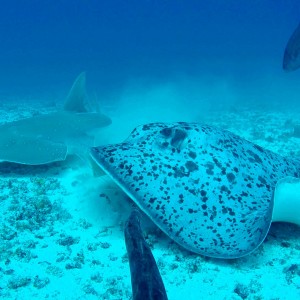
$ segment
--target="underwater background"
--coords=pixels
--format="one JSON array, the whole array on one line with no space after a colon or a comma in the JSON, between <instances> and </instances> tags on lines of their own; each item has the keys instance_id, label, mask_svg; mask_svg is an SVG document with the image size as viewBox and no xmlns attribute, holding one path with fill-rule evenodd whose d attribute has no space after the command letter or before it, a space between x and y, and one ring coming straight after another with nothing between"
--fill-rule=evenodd
<instances>
[{"instance_id":1,"label":"underwater background","mask_svg":"<svg viewBox=\"0 0 300 300\"><path fill-rule=\"evenodd\" d=\"M67 96L73 81L82 71L86 71L88 96L100 102L101 111L112 118L112 124L97 135L95 145L124 141L135 126L149 122L184 121L201 122L227 129L263 147L283 155L296 157L300 155L300 138L291 134L294 124L300 124L300 70L288 73L282 70L283 53L287 42L300 20L300 2L296 0L235 1L231 0L186 0L70 1L11 0L0 2L0 124L59 110ZM0 162L0 299L132 299L129 265L123 236L124 224L130 212L130 204L125 194L107 177L95 178L89 165L78 157L68 157L65 161L39 166L22 165ZM245 257L228 261L209 258L187 252L150 224L145 231L146 241L150 245L162 275L169 299L253 299L300 299L300 228L289 224L273 224L265 241L257 250Z\"/></svg>"},{"instance_id":2,"label":"underwater background","mask_svg":"<svg viewBox=\"0 0 300 300\"><path fill-rule=\"evenodd\" d=\"M233 101L233 94L237 94L235 101L272 102L280 102L283 96L290 102L295 102L299 91L299 74L284 74L281 67L284 48L289 37L299 21L300 4L297 0L236 1L232 0L190 1L88 1L16 1L3 1L0 14L0 38L1 94L38 97L43 100L45 92L53 93L52 97L63 98L67 90L66 83L72 82L74 76L84 70L88 72L90 86L104 99L115 102L120 92L129 84L144 86L174 82L184 89L193 90L201 97L200 86L210 93L210 89L227 85L230 91L223 91L223 96L215 95L213 100L220 103Z\"/></svg>"}]
</instances>

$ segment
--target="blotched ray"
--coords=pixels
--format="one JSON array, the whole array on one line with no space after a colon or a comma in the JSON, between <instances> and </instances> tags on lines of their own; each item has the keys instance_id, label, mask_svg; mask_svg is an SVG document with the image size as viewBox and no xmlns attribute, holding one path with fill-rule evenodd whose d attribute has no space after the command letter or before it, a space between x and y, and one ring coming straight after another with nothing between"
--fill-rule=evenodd
<instances>
[{"instance_id":1,"label":"blotched ray","mask_svg":"<svg viewBox=\"0 0 300 300\"><path fill-rule=\"evenodd\" d=\"M95 162L114 179L117 183L154 222L159 227L176 242L191 251L208 256L222 258L236 258L249 254L261 244L267 234L272 221L289 221L289 214L293 209L288 210L284 215L280 215L281 207L276 207L276 219L272 218L274 206L274 193L277 183L289 177L300 178L300 161L282 157L258 146L230 132L201 124L180 122L181 123L155 123L137 127L125 142L118 144L91 148L91 155ZM287 202L277 201L282 207L289 206Z\"/></svg>"}]
</instances>

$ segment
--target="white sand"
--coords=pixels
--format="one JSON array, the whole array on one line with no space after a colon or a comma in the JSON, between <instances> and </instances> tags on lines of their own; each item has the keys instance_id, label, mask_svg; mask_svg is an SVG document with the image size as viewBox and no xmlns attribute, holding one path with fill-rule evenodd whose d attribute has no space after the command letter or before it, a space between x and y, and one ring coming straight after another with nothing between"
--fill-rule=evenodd
<instances>
[{"instance_id":1,"label":"white sand","mask_svg":"<svg viewBox=\"0 0 300 300\"><path fill-rule=\"evenodd\" d=\"M18 166L4 163L0 167L0 211L2 216L0 226L0 297L10 299L131 299L131 291L129 267L123 235L123 226L131 208L127 198L108 177L94 178L88 165L76 158L69 157L65 162L47 166L35 167ZM216 260L189 253L174 243L166 236L153 226L145 231L146 240L151 246L162 275L168 295L170 300L185 299L300 299L300 228L287 224L274 224L264 243L252 254L244 258L233 260ZM230 130L264 147L284 155L300 155L300 139L291 137L291 124L300 121L300 113L242 107L238 107L214 110L203 104L203 110L195 109L194 104L187 106L184 89L180 90L169 84L146 91L126 91L118 105L108 110L114 121L112 126L104 130L97 138L97 144L122 141L136 125L153 121L200 121ZM32 110L25 106L8 112L4 106L0 112L0 117L7 121L32 114Z\"/></svg>"}]
</instances>

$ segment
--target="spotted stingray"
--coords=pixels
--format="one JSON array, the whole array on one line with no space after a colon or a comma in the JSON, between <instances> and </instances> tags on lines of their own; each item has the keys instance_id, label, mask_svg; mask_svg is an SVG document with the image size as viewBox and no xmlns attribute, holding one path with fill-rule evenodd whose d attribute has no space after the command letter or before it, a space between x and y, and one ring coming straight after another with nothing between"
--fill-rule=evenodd
<instances>
[{"instance_id":1,"label":"spotted stingray","mask_svg":"<svg viewBox=\"0 0 300 300\"><path fill-rule=\"evenodd\" d=\"M273 196L277 182L288 176L300 178L300 161L282 157L248 141L230 132L210 126L200 124L179 122L180 123L156 123L144 125L136 128L125 142L118 144L91 148L91 155L94 160L106 173L110 175L138 206L143 211L152 219L154 223L176 242L188 250L207 256L221 258L236 258L249 254L262 243L268 232L271 223L274 204Z\"/></svg>"}]
</instances>

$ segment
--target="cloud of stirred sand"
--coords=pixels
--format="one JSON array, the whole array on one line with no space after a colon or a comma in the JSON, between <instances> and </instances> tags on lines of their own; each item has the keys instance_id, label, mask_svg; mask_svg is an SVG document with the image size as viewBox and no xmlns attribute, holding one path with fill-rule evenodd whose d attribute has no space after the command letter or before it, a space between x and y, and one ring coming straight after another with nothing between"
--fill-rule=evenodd
<instances>
[{"instance_id":1,"label":"cloud of stirred sand","mask_svg":"<svg viewBox=\"0 0 300 300\"><path fill-rule=\"evenodd\" d=\"M203 118L210 110L227 106L235 102L237 97L234 90L227 81L221 80L189 78L159 83L149 83L141 82L129 83L109 110L109 114L113 122L106 131L106 138L108 138L108 142L119 142L124 140L136 126L153 122L174 122L178 121L197 122L201 122Z\"/></svg>"},{"instance_id":2,"label":"cloud of stirred sand","mask_svg":"<svg viewBox=\"0 0 300 300\"><path fill-rule=\"evenodd\" d=\"M261 73L257 70L245 74L241 72L240 74L232 73L218 75L206 73L195 76L180 75L174 76L168 81L164 80L158 81L146 79L131 79L112 103L108 103L109 109L107 113L112 119L113 123L105 130L106 140L101 133L101 139L97 140L95 144L122 142L136 126L152 122L172 122L176 121L203 122L204 118L213 110L220 110L220 119L223 111L232 108L236 111L250 107L254 109L277 109L281 110L294 107L299 111L299 76L288 76L279 68L275 70L271 69Z\"/></svg>"}]
</instances>

